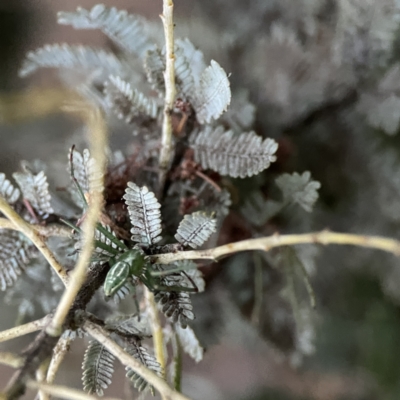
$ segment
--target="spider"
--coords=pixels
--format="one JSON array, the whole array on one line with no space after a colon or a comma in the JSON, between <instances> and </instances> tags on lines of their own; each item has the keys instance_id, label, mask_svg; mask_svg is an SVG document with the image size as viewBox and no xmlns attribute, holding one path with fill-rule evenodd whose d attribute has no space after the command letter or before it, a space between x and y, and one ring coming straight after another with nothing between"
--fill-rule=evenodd
<instances>
[{"instance_id":1,"label":"spider","mask_svg":"<svg viewBox=\"0 0 400 400\"><path fill-rule=\"evenodd\" d=\"M151 263L143 250L137 246L130 248L122 241L117 238L112 232L104 227L101 223L97 223L96 229L97 233L94 247L100 250L100 254L92 256L92 261L108 262L111 267L105 279L104 286L104 290L106 297L110 297L117 293L124 285L131 281L135 282L139 279L150 291L181 292L198 292L198 288L190 277L184 272L184 268L176 268L161 272L155 271ZM181 271L194 287L179 286L175 285L167 286L160 284L162 274L163 275L173 274ZM76 187L84 205L84 214L88 205L87 200L79 183L74 174L73 160L71 156L70 163L72 180ZM63 221L79 233L81 233L80 228L65 221ZM102 235L105 240L98 240Z\"/></svg>"}]
</instances>

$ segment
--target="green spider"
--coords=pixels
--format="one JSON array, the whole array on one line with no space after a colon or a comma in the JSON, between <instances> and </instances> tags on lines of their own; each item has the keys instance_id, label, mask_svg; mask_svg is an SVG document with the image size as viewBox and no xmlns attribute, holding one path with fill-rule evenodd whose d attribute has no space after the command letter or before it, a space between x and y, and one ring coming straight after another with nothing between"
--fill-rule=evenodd
<instances>
[{"instance_id":1,"label":"green spider","mask_svg":"<svg viewBox=\"0 0 400 400\"><path fill-rule=\"evenodd\" d=\"M107 240L107 244L99 240L95 240L95 247L104 251L107 255L101 255L97 258L92 256L92 261L105 261L109 263L110 269L106 277L104 284L104 290L106 297L110 297L117 293L130 279L139 278L142 283L151 291L180 292L198 292L198 289L193 281L186 273L185 275L194 287L174 286L164 286L159 284L156 277L161 275L183 271L183 268L177 268L161 273L152 270L152 266L142 250L138 248L131 249L116 237L112 233L99 223L96 227L97 232L104 236ZM73 161L72 157L74 146L71 151L71 157L70 161L71 171L71 176L86 209L88 205L82 190L74 174ZM81 233L79 228L64 221L66 223L74 229Z\"/></svg>"},{"instance_id":2,"label":"green spider","mask_svg":"<svg viewBox=\"0 0 400 400\"><path fill-rule=\"evenodd\" d=\"M104 292L107 297L113 296L119 289L123 287L130 278L135 277L139 278L151 291L175 291L196 292L199 290L195 287L169 286L163 286L158 284L154 272L151 271L151 263L146 258L142 251L134 248L126 251L115 256L108 261L111 267L106 277L104 284ZM176 269L169 272L176 272L182 269Z\"/></svg>"}]
</instances>

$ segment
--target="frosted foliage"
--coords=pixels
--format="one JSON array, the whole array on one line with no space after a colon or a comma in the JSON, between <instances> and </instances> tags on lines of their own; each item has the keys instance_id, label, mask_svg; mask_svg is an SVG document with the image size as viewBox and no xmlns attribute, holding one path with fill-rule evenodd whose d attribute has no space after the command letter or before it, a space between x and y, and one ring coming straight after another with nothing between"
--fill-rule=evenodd
<instances>
[{"instance_id":1,"label":"frosted foliage","mask_svg":"<svg viewBox=\"0 0 400 400\"><path fill-rule=\"evenodd\" d=\"M23 198L28 201L31 205L40 215L44 215L53 213L54 211L51 205L51 197L48 189L48 185L47 178L43 170L37 174L32 173L28 168L24 168L25 172L15 173L12 175L18 184L22 192Z\"/></svg>"},{"instance_id":2,"label":"frosted foliage","mask_svg":"<svg viewBox=\"0 0 400 400\"><path fill-rule=\"evenodd\" d=\"M4 198L6 202L12 205L19 199L20 195L20 191L12 185L8 179L6 179L5 174L1 173L0 174L0 195Z\"/></svg>"},{"instance_id":3,"label":"frosted foliage","mask_svg":"<svg viewBox=\"0 0 400 400\"><path fill-rule=\"evenodd\" d=\"M184 269L185 273L193 282L197 288L199 293L203 292L205 289L205 282L203 278L203 276L201 272L197 267L197 266L193 261L189 260L184 260L173 263L178 267L182 267ZM190 285L191 283L189 279L186 279L186 281L185 285Z\"/></svg>"},{"instance_id":4,"label":"frosted foliage","mask_svg":"<svg viewBox=\"0 0 400 400\"><path fill-rule=\"evenodd\" d=\"M216 128L208 126L197 134L192 142L192 146L195 151L195 156L196 162L199 162L204 169L211 169L223 175L228 175L235 178L239 177L243 178L255 175L259 173L270 166L271 162L276 161L275 153L279 145L272 139L268 138L264 140L253 132L236 135L231 131L224 131L224 128L220 126Z\"/></svg>"},{"instance_id":5,"label":"frosted foliage","mask_svg":"<svg viewBox=\"0 0 400 400\"><path fill-rule=\"evenodd\" d=\"M20 75L24 77L33 73L40 68L82 69L91 71L95 71L99 70L114 74L118 73L123 74L124 68L122 64L114 54L102 50L81 46L72 46L65 44L59 45L47 45L33 52L29 52L20 71Z\"/></svg>"},{"instance_id":6,"label":"frosted foliage","mask_svg":"<svg viewBox=\"0 0 400 400\"><path fill-rule=\"evenodd\" d=\"M185 215L178 228L177 232L175 236L176 240L185 246L189 246L193 248L196 248L202 245L208 240L212 233L216 231L216 220L210 216L203 212L196 212L192 214Z\"/></svg>"},{"instance_id":7,"label":"frosted foliage","mask_svg":"<svg viewBox=\"0 0 400 400\"><path fill-rule=\"evenodd\" d=\"M114 371L114 367L113 365L115 358L105 347L105 346L94 340L91 340L85 353L82 367L83 371L82 379L84 390L90 394L95 393L99 396L103 396L103 390L108 388L112 381L112 376Z\"/></svg>"},{"instance_id":8,"label":"frosted foliage","mask_svg":"<svg viewBox=\"0 0 400 400\"><path fill-rule=\"evenodd\" d=\"M84 194L88 194L92 192L103 192L103 174L98 167L96 160L92 158L88 149L84 149L82 153L74 149L72 156L72 160L74 172L75 177ZM78 205L81 205L82 200L80 198ZM72 191L76 191L75 186ZM69 171L71 167L69 163ZM71 153L70 156L71 159Z\"/></svg>"},{"instance_id":9,"label":"frosted foliage","mask_svg":"<svg viewBox=\"0 0 400 400\"><path fill-rule=\"evenodd\" d=\"M200 124L209 123L214 119L219 118L224 111L226 111L231 101L231 94L229 81L225 71L216 61L212 60L210 66L205 69L201 76L200 81L199 88L196 89L196 94L194 98L194 107L196 111L196 117Z\"/></svg>"},{"instance_id":10,"label":"frosted foliage","mask_svg":"<svg viewBox=\"0 0 400 400\"><path fill-rule=\"evenodd\" d=\"M162 239L160 235L162 231L161 224L161 220L160 205L153 192L150 192L146 186L140 188L135 184L131 182L128 182L128 186L123 197L127 205L132 227L131 232L133 241L146 246L149 246L158 242Z\"/></svg>"},{"instance_id":11,"label":"frosted foliage","mask_svg":"<svg viewBox=\"0 0 400 400\"><path fill-rule=\"evenodd\" d=\"M179 341L185 353L187 353L196 363L200 362L203 358L204 350L194 332L189 326L184 329L177 325L175 328L176 334L178 335Z\"/></svg>"},{"instance_id":12,"label":"frosted foliage","mask_svg":"<svg viewBox=\"0 0 400 400\"><path fill-rule=\"evenodd\" d=\"M165 62L164 57L160 49L156 47L156 49L149 51L146 56L144 65L148 81L151 85L154 90L158 91L161 96L165 95L164 94L165 88L165 83L163 75L163 71L165 70Z\"/></svg>"},{"instance_id":13,"label":"frosted foliage","mask_svg":"<svg viewBox=\"0 0 400 400\"><path fill-rule=\"evenodd\" d=\"M147 350L139 343L129 347L125 349L128 353L139 361L145 366L149 369L156 373L157 375L161 375L162 371L160 364L157 361L154 356L150 355ZM147 381L146 381L132 370L128 367L126 367L126 376L132 381L135 388L140 392L144 390L148 385ZM153 392L152 388L149 389Z\"/></svg>"},{"instance_id":14,"label":"frosted foliage","mask_svg":"<svg viewBox=\"0 0 400 400\"><path fill-rule=\"evenodd\" d=\"M311 173L307 171L300 175L298 173L288 174L284 174L276 179L276 183L282 192L285 201L295 203L302 207L306 212L311 212L314 205L319 196L317 191L321 186L319 182L311 180Z\"/></svg>"},{"instance_id":15,"label":"frosted foliage","mask_svg":"<svg viewBox=\"0 0 400 400\"><path fill-rule=\"evenodd\" d=\"M31 254L28 245L19 232L4 229L0 229L0 289L3 291L14 285L14 284L25 269L30 260Z\"/></svg>"},{"instance_id":16,"label":"frosted foliage","mask_svg":"<svg viewBox=\"0 0 400 400\"><path fill-rule=\"evenodd\" d=\"M141 116L153 118L156 118L158 109L157 104L154 99L148 98L142 93L131 87L130 83L123 80L117 76L110 76L108 81L106 83L104 91L105 93L107 105L114 111L119 118L124 120L128 123L132 123L137 118Z\"/></svg>"},{"instance_id":17,"label":"frosted foliage","mask_svg":"<svg viewBox=\"0 0 400 400\"><path fill-rule=\"evenodd\" d=\"M102 4L97 4L90 10L79 8L74 12L60 12L58 16L58 23L66 25L70 25L77 29L100 29L111 39L118 45L125 50L140 57L144 57L147 51L154 47L150 38L146 33L145 24L145 20L141 17L129 14L123 10L119 10L113 7L107 7Z\"/></svg>"}]
</instances>

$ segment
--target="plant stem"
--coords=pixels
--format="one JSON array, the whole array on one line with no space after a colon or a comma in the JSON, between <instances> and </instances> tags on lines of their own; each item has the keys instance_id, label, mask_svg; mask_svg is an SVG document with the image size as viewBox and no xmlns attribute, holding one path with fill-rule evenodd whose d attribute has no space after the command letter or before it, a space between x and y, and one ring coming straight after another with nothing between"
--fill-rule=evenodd
<instances>
[{"instance_id":1,"label":"plant stem","mask_svg":"<svg viewBox=\"0 0 400 400\"><path fill-rule=\"evenodd\" d=\"M51 336L59 336L62 331L62 326L67 315L77 295L85 280L87 269L94 246L93 240L97 221L101 211L103 200L102 193L94 190L90 195L90 204L82 227L83 235L83 247L76 265L70 276L69 283L59 303L52 320L45 332ZM107 144L107 133L106 124L102 115L99 109L91 109L89 116L89 127L92 156L96 160L99 170L103 172L106 164L106 157L105 152Z\"/></svg>"},{"instance_id":2,"label":"plant stem","mask_svg":"<svg viewBox=\"0 0 400 400\"><path fill-rule=\"evenodd\" d=\"M66 227L61 225L53 224L45 226L32 224L31 227L40 235L44 237L71 237L71 230ZM2 229L21 230L9 220L5 218L0 218L0 228Z\"/></svg>"},{"instance_id":3,"label":"plant stem","mask_svg":"<svg viewBox=\"0 0 400 400\"><path fill-rule=\"evenodd\" d=\"M160 394L171 400L190 400L189 398L173 390L163 379L147 368L137 360L131 356L109 337L109 333L99 326L89 321L86 321L83 327L92 337L102 344L117 358L121 361L121 363L130 368L144 379L151 385L160 392Z\"/></svg>"},{"instance_id":4,"label":"plant stem","mask_svg":"<svg viewBox=\"0 0 400 400\"><path fill-rule=\"evenodd\" d=\"M17 229L32 241L32 242L42 254L66 286L68 279L67 273L64 268L57 261L54 255L47 246L42 236L28 223L21 218L12 208L5 200L1 195L0 198L0 212L4 214L15 226L16 230Z\"/></svg>"},{"instance_id":5,"label":"plant stem","mask_svg":"<svg viewBox=\"0 0 400 400\"><path fill-rule=\"evenodd\" d=\"M145 290L145 294L149 312L151 329L152 329L153 343L156 357L162 369L163 378L165 379L166 366L166 362L163 333L160 321L159 315L153 293L146 288Z\"/></svg>"},{"instance_id":6,"label":"plant stem","mask_svg":"<svg viewBox=\"0 0 400 400\"><path fill-rule=\"evenodd\" d=\"M377 249L391 253L396 256L400 256L400 241L393 239L377 236L367 236L343 233L337 233L324 230L325 231L300 234L281 235L277 234L266 237L245 240L220 246L215 248L195 251L183 251L179 252L154 255L150 257L152 263L161 264L168 264L179 260L190 259L207 259L215 261L223 257L242 251L257 250L268 251L273 248L277 247L301 244L318 244L327 245L331 244L346 245L352 245L361 247Z\"/></svg>"},{"instance_id":7,"label":"plant stem","mask_svg":"<svg viewBox=\"0 0 400 400\"><path fill-rule=\"evenodd\" d=\"M173 108L176 94L175 79L175 73L174 34L173 11L173 0L163 0L163 13L161 16L163 23L165 39L166 57L166 69L164 73L165 87L165 93L164 114L162 128L161 149L159 159L159 177L161 191L166 178L166 174L172 157L172 126L171 115Z\"/></svg>"},{"instance_id":8,"label":"plant stem","mask_svg":"<svg viewBox=\"0 0 400 400\"><path fill-rule=\"evenodd\" d=\"M61 398L69 400L98 400L97 396L90 395L78 390L63 386L55 385L29 380L27 383L28 388L39 390L48 394ZM107 397L104 397L103 400L119 400L119 399Z\"/></svg>"},{"instance_id":9,"label":"plant stem","mask_svg":"<svg viewBox=\"0 0 400 400\"><path fill-rule=\"evenodd\" d=\"M67 353L69 351L71 339L60 338L56 346L53 351L53 355L49 365L46 378L46 381L49 385L53 383L57 372Z\"/></svg>"},{"instance_id":10,"label":"plant stem","mask_svg":"<svg viewBox=\"0 0 400 400\"><path fill-rule=\"evenodd\" d=\"M23 365L24 361L24 358L9 352L0 352L0 364L6 365L11 367L14 368L19 368Z\"/></svg>"},{"instance_id":11,"label":"plant stem","mask_svg":"<svg viewBox=\"0 0 400 400\"><path fill-rule=\"evenodd\" d=\"M44 318L30 322L26 324L22 325L0 332L0 343L6 341L25 335L42 329L45 326L49 319L49 316L44 317Z\"/></svg>"}]
</instances>

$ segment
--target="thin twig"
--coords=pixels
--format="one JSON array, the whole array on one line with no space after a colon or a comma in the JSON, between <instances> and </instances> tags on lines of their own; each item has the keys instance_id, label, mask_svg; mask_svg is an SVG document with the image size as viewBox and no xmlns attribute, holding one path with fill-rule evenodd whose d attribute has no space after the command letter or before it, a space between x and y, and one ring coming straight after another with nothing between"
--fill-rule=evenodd
<instances>
[{"instance_id":1,"label":"thin twig","mask_svg":"<svg viewBox=\"0 0 400 400\"><path fill-rule=\"evenodd\" d=\"M49 320L49 316L45 317L16 327L0 332L0 343L6 341L23 336L30 333L35 332L42 329L46 324Z\"/></svg>"},{"instance_id":2,"label":"thin twig","mask_svg":"<svg viewBox=\"0 0 400 400\"><path fill-rule=\"evenodd\" d=\"M48 368L49 364L49 360L45 360L36 371L36 379L38 383L42 383L45 381ZM43 391L39 388L36 398L36 399L41 400L49 400L49 397L46 392Z\"/></svg>"},{"instance_id":3,"label":"thin twig","mask_svg":"<svg viewBox=\"0 0 400 400\"><path fill-rule=\"evenodd\" d=\"M59 336L62 330L62 326L67 315L74 300L86 278L87 267L94 247L93 240L95 232L95 227L101 211L103 199L101 193L94 190L91 194L89 207L82 227L84 244L77 263L71 274L68 286L65 291L58 305L53 318L46 331L50 336ZM106 124L100 110L95 109L90 112L89 126L91 150L93 158L95 159L99 170L103 172L105 168L106 160L107 133Z\"/></svg>"},{"instance_id":4,"label":"thin twig","mask_svg":"<svg viewBox=\"0 0 400 400\"><path fill-rule=\"evenodd\" d=\"M171 400L190 400L189 398L173 390L163 379L147 368L137 360L131 356L109 337L109 334L101 327L89 321L86 321L83 327L92 337L102 344L117 358L121 361L121 363L130 368L144 379L164 396Z\"/></svg>"},{"instance_id":5,"label":"thin twig","mask_svg":"<svg viewBox=\"0 0 400 400\"><path fill-rule=\"evenodd\" d=\"M96 396L90 395L84 392L64 386L57 385L53 385L45 383L38 382L31 380L27 381L27 386L31 389L36 389L54 396L65 399L70 400L97 400L100 399ZM119 400L121 399L107 397L103 397L102 400Z\"/></svg>"},{"instance_id":6,"label":"thin twig","mask_svg":"<svg viewBox=\"0 0 400 400\"><path fill-rule=\"evenodd\" d=\"M47 372L46 381L47 383L52 384L54 381L56 374L68 351L70 347L71 339L61 337L53 351L53 356L50 362L49 367Z\"/></svg>"},{"instance_id":7,"label":"thin twig","mask_svg":"<svg viewBox=\"0 0 400 400\"><path fill-rule=\"evenodd\" d=\"M68 281L67 271L58 263L54 255L47 246L42 236L28 223L21 218L12 208L5 200L1 195L0 198L0 212L4 214L15 226L19 231L29 238L46 259L63 282L66 285Z\"/></svg>"},{"instance_id":8,"label":"thin twig","mask_svg":"<svg viewBox=\"0 0 400 400\"><path fill-rule=\"evenodd\" d=\"M152 330L153 342L156 357L162 369L163 378L165 379L166 365L166 360L163 333L156 302L155 301L153 293L146 289L145 288L145 293L146 299L148 306L150 321L150 325Z\"/></svg>"},{"instance_id":9,"label":"thin twig","mask_svg":"<svg viewBox=\"0 0 400 400\"><path fill-rule=\"evenodd\" d=\"M332 244L345 245L352 245L361 247L377 249L391 253L396 256L400 256L400 241L379 236L367 236L343 233L337 233L324 230L325 231L301 234L281 235L277 234L267 237L245 240L220 246L215 248L195 251L183 251L179 252L154 255L150 257L152 263L161 264L168 264L177 261L187 259L207 259L215 261L223 257L239 252L244 251L257 250L268 251L276 247L301 244L317 244L328 245Z\"/></svg>"},{"instance_id":10,"label":"thin twig","mask_svg":"<svg viewBox=\"0 0 400 400\"><path fill-rule=\"evenodd\" d=\"M166 179L166 175L172 156L172 126L171 115L173 108L176 94L175 79L175 65L174 42L173 4L173 0L163 0L163 13L161 17L164 29L166 54L166 69L164 73L165 87L165 96L164 113L162 129L161 147L159 161L160 187L162 188Z\"/></svg>"},{"instance_id":11,"label":"thin twig","mask_svg":"<svg viewBox=\"0 0 400 400\"><path fill-rule=\"evenodd\" d=\"M0 364L6 365L11 367L14 368L19 368L23 365L24 361L24 358L18 355L8 352L0 352Z\"/></svg>"},{"instance_id":12,"label":"thin twig","mask_svg":"<svg viewBox=\"0 0 400 400\"><path fill-rule=\"evenodd\" d=\"M45 226L41 225L36 225L32 224L31 227L40 235L44 237L71 237L71 230L67 227L62 225L54 224L49 225ZM5 218L0 218L0 228L5 229L17 230L21 230L12 223L12 222Z\"/></svg>"}]
</instances>

